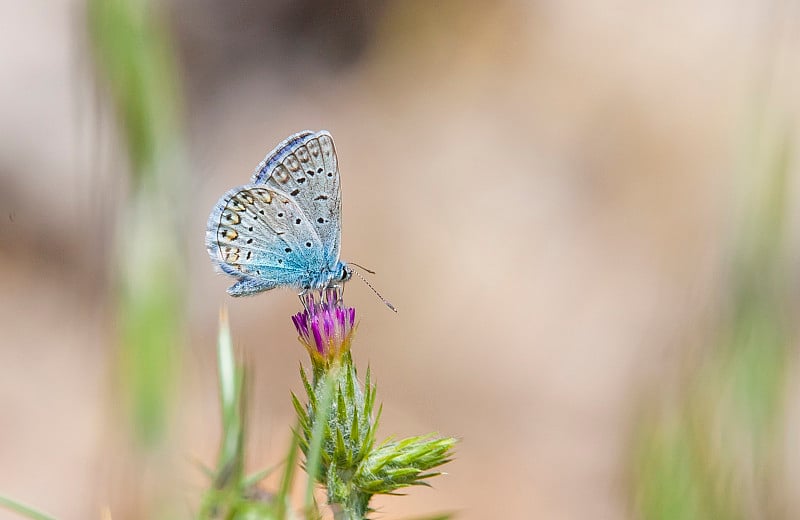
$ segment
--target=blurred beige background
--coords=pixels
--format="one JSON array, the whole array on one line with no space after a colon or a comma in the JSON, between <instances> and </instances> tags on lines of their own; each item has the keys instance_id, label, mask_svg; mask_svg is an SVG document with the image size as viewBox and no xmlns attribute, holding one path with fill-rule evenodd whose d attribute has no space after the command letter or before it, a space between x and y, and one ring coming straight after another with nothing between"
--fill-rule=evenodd
<instances>
[{"instance_id":1,"label":"blurred beige background","mask_svg":"<svg viewBox=\"0 0 800 520\"><path fill-rule=\"evenodd\" d=\"M205 482L191 460L213 461L219 433L214 354L218 308L228 304L235 341L253 362L255 381L249 453L252 469L272 466L283 455L293 414L288 390L299 390L297 364L306 358L288 318L300 305L290 290L234 301L223 292L230 281L214 273L203 247L204 227L210 209L225 189L245 182L263 155L287 135L303 129L329 129L336 141L343 182L343 258L377 270L372 282L401 312L393 315L356 279L346 292L361 319L354 354L359 366L371 365L384 406L381 436L439 432L460 437L457 458L431 488L411 489L407 498L378 498L379 519L454 510L465 520L493 518L614 519L631 517L628 464L632 427L644 397L672 384L722 291L726 250L734 222L735 177L755 105L767 97L796 124L800 9L794 2L675 2L658 6L626 0L603 2L351 2L335 9L318 3L171 0L164 5L174 32L184 83L189 172L180 243L189 277L188 333L172 435L181 451L177 472L189 517ZM112 116L98 94L85 42L83 4L77 0L8 1L0 27L0 245L0 492L68 519L98 518L112 497L137 484L113 479L115 412L111 286L116 207L125 191L125 162ZM798 447L787 441L787 471L798 474ZM796 392L786 405L797 417Z\"/></svg>"}]
</instances>

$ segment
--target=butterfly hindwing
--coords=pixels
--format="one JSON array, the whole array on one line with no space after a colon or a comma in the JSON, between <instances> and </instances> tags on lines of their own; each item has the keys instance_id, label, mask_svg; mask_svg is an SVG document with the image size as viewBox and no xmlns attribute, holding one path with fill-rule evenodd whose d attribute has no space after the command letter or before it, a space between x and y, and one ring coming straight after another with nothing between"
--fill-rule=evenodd
<instances>
[{"instance_id":1,"label":"butterfly hindwing","mask_svg":"<svg viewBox=\"0 0 800 520\"><path fill-rule=\"evenodd\" d=\"M224 272L237 278L238 282L228 290L233 295L251 294L282 285L287 285L302 289L310 284L310 274L322 271L327 265L321 246L321 240L309 218L293 197L264 184L255 185L251 184L231 189L220 199L209 217L207 229L206 245L213 262Z\"/></svg>"}]
</instances>

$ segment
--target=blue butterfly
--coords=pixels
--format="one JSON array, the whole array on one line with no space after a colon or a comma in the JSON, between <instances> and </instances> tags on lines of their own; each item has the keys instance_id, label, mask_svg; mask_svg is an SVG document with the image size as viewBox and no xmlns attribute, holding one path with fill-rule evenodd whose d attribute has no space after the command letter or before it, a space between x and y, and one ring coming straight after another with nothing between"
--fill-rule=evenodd
<instances>
[{"instance_id":1,"label":"blue butterfly","mask_svg":"<svg viewBox=\"0 0 800 520\"><path fill-rule=\"evenodd\" d=\"M223 195L212 210L207 224L206 247L212 261L218 269L237 280L227 291L231 296L251 295L282 286L292 287L305 293L314 290L321 290L349 280L353 274L351 268L339 259L341 236L341 200L339 170L332 137L327 131L303 131L285 139L257 166L249 184L233 188Z\"/></svg>"}]
</instances>

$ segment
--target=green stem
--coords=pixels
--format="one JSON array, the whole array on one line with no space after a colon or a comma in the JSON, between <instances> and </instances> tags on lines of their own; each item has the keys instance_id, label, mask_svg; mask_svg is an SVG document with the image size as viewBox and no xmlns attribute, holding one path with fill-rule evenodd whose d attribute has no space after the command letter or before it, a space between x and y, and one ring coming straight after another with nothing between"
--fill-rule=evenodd
<instances>
[{"instance_id":1,"label":"green stem","mask_svg":"<svg viewBox=\"0 0 800 520\"><path fill-rule=\"evenodd\" d=\"M54 520L53 518L32 508L21 503L2 496L0 496L0 507L17 513L28 518L36 520Z\"/></svg>"},{"instance_id":2,"label":"green stem","mask_svg":"<svg viewBox=\"0 0 800 520\"><path fill-rule=\"evenodd\" d=\"M330 497L330 504L333 511L335 520L365 520L368 508L368 504L371 497L355 490L348 486L348 492L346 496Z\"/></svg>"}]
</instances>

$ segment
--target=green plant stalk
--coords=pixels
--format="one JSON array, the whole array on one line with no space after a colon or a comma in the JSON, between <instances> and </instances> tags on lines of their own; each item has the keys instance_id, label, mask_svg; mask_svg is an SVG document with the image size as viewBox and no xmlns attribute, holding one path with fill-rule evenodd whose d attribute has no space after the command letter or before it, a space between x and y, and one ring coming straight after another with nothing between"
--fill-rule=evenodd
<instances>
[{"instance_id":1,"label":"green plant stalk","mask_svg":"<svg viewBox=\"0 0 800 520\"><path fill-rule=\"evenodd\" d=\"M178 70L168 29L152 0L87 0L87 27L98 80L115 109L129 163L130 196L121 210L116 265L120 335L120 380L131 430L140 447L153 450L166 438L168 418L176 385L183 334L184 285L185 275L180 248L174 238L182 235L175 217L181 213L176 190L184 185L183 172L180 86Z\"/></svg>"},{"instance_id":2,"label":"green plant stalk","mask_svg":"<svg viewBox=\"0 0 800 520\"><path fill-rule=\"evenodd\" d=\"M0 507L6 508L6 509L33 520L55 520L54 518L21 503L2 496L0 496Z\"/></svg>"},{"instance_id":3,"label":"green plant stalk","mask_svg":"<svg viewBox=\"0 0 800 520\"><path fill-rule=\"evenodd\" d=\"M682 390L675 410L663 410L661 414L650 418L641 432L641 448L637 455L635 484L639 512L643 518L672 520L704 518L780 518L787 514L781 490L773 484L779 477L784 459L781 455L785 401L794 334L792 325L796 307L790 291L790 205L791 165L794 158L793 131L763 107L763 113L749 128L757 128L741 148L747 151L741 162L739 213L736 227L738 234L732 246L730 292L720 316L720 326L710 354Z\"/></svg>"},{"instance_id":4,"label":"green plant stalk","mask_svg":"<svg viewBox=\"0 0 800 520\"><path fill-rule=\"evenodd\" d=\"M329 451L340 455L329 463L326 478L328 502L332 507L335 520L360 520L366 517L372 495L360 489L355 478L359 465L369 446L361 446L361 428L368 428L372 420L370 409L365 408L364 396L357 379L352 359L349 355L345 359L343 369L338 372L344 376L338 379L335 409L331 411L328 428L336 431L335 446L329 446Z\"/></svg>"},{"instance_id":5,"label":"green plant stalk","mask_svg":"<svg viewBox=\"0 0 800 520\"><path fill-rule=\"evenodd\" d=\"M244 439L246 411L245 367L236 361L229 329L226 313L223 309L220 319L220 328L218 344L218 353L220 396L223 425L223 436L218 460L215 486L219 488L225 487L230 483L237 485L242 481L244 472Z\"/></svg>"},{"instance_id":6,"label":"green plant stalk","mask_svg":"<svg viewBox=\"0 0 800 520\"><path fill-rule=\"evenodd\" d=\"M289 496L293 481L296 468L298 447L299 441L298 437L299 433L299 425L293 432L291 438L290 445L285 462L285 466L276 500L276 516L279 520L285 518L289 507Z\"/></svg>"},{"instance_id":7,"label":"green plant stalk","mask_svg":"<svg viewBox=\"0 0 800 520\"><path fill-rule=\"evenodd\" d=\"M226 313L224 307L220 314L220 319L217 354L218 360L219 390L222 421L222 434L216 468L209 472L212 482L211 488L204 494L198 519L264 519L285 518L274 513L275 503L259 494L257 488L258 482L269 474L269 470L249 477L244 476L246 418L247 372L245 365L235 356Z\"/></svg>"}]
</instances>

